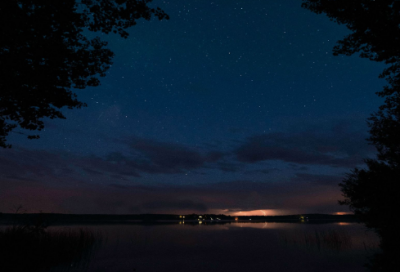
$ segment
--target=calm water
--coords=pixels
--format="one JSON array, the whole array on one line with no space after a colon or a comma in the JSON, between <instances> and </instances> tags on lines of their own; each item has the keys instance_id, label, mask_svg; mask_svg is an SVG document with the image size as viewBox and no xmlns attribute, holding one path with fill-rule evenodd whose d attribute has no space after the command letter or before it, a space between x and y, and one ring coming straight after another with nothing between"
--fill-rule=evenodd
<instances>
[{"instance_id":1,"label":"calm water","mask_svg":"<svg viewBox=\"0 0 400 272\"><path fill-rule=\"evenodd\" d=\"M275 223L233 223L224 225L120 225L56 227L74 229L87 228L93 231L102 233L103 240L98 249L94 250L85 271L96 272L108 271L117 272L123 272L198 271L328 271L354 272L367 270L362 265L367 261L366 257L376 252L379 241L375 234L359 224L340 223L319 225L307 224ZM339 234L344 243L340 248L331 243L323 243L322 237L334 233ZM315 240L316 232L321 240ZM72 271L82 271L73 269Z\"/></svg>"}]
</instances>

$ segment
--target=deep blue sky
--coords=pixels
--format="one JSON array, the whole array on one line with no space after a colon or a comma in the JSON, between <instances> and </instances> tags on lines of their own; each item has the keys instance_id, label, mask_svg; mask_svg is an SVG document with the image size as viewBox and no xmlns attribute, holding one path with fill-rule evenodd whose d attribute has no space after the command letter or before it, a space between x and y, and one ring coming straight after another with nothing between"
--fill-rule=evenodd
<instances>
[{"instance_id":1,"label":"deep blue sky","mask_svg":"<svg viewBox=\"0 0 400 272\"><path fill-rule=\"evenodd\" d=\"M344 26L335 24L324 15L317 15L301 8L301 0L270 1L218 0L154 1L153 5L161 6L170 16L170 21L141 21L129 30L130 36L125 40L116 35L86 34L92 37L98 35L109 42L109 48L116 53L113 65L99 87L76 90L79 99L89 105L86 109L64 110L67 120L48 120L39 140L27 140L26 136L15 133L8 138L13 149L0 151L1 171L0 195L2 199L0 211L9 212L19 205L31 212L116 213L175 213L208 212L270 214L306 212L334 212L347 211L347 207L337 206L337 200L341 198L338 184L348 171L363 164L363 158L374 155L374 148L365 142L368 135L366 119L383 101L374 94L385 86L385 81L377 78L385 65L354 56L333 56L332 49L336 42L350 32Z\"/></svg>"}]
</instances>

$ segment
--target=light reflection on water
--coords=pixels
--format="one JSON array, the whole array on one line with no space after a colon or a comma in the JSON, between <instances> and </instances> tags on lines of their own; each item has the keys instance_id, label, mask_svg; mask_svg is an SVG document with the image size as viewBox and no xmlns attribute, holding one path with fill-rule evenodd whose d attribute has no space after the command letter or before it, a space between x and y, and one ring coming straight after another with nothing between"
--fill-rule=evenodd
<instances>
[{"instance_id":1,"label":"light reflection on water","mask_svg":"<svg viewBox=\"0 0 400 272\"><path fill-rule=\"evenodd\" d=\"M325 224L321 225L282 223L234 223L222 225L190 225L186 224L166 225L119 225L89 226L94 231L100 231L106 238L104 244L93 257L88 268L87 272L116 271L162 271L248 271L256 270L269 271L347 271L352 272L365 271L363 264L367 262L366 256L373 254L377 247L379 241L375 234L359 224ZM319 248L303 244L299 238L308 233L328 233L332 230L346 233L351 239L351 247L338 250L328 248ZM295 239L293 244L288 238L284 242L281 237L290 237ZM83 226L74 226L68 228L80 228Z\"/></svg>"}]
</instances>

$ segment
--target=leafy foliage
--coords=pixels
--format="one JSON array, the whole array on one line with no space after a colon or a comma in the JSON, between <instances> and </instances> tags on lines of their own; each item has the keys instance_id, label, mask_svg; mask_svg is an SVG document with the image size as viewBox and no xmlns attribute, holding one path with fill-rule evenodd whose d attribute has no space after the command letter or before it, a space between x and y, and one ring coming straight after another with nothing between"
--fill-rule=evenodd
<instances>
[{"instance_id":1,"label":"leafy foliage","mask_svg":"<svg viewBox=\"0 0 400 272\"><path fill-rule=\"evenodd\" d=\"M169 19L168 15L159 8L152 8L148 7L149 0L62 0L58 1L48 0L10 0L0 2L0 26L2 39L0 39L0 71L1 75L0 86L0 147L11 147L5 143L7 135L16 127L31 130L40 130L44 128L43 118L65 118L59 109L63 107L71 108L79 108L87 105L78 100L72 88L83 89L89 86L96 86L100 84L99 77L104 77L112 62L113 52L106 48L107 44L98 37L89 39L82 34L83 30L87 29L94 32L117 33L124 38L128 38L128 33L124 30L135 25L137 20L141 18L150 20L153 15L160 19ZM38 135L29 135L28 138L38 138Z\"/></svg>"},{"instance_id":2,"label":"leafy foliage","mask_svg":"<svg viewBox=\"0 0 400 272\"><path fill-rule=\"evenodd\" d=\"M398 184L400 173L399 169L377 160L366 160L368 170L360 169L353 170L341 184L342 191L346 199L339 203L348 205L369 228L375 228L379 234L393 222L393 210L400 205L400 199L393 196Z\"/></svg>"},{"instance_id":3,"label":"leafy foliage","mask_svg":"<svg viewBox=\"0 0 400 272\"><path fill-rule=\"evenodd\" d=\"M360 51L360 57L369 59L373 61L383 62L392 65L383 71L380 77L388 79L389 85L377 94L383 96L387 96L399 91L400 83L400 2L396 0L381 0L377 1L371 0L354 0L350 1L344 0L303 0L302 7L310 10L318 14L325 13L331 20L340 24L344 24L353 32L337 42L337 44L333 49L334 55L344 54L349 56Z\"/></svg>"},{"instance_id":4,"label":"leafy foliage","mask_svg":"<svg viewBox=\"0 0 400 272\"><path fill-rule=\"evenodd\" d=\"M387 219L384 215L393 208L393 191L396 184L396 177L399 181L400 153L400 40L400 2L393 0L374 1L370 0L356 0L352 1L340 0L303 0L302 7L317 13L324 13L332 20L340 24L344 24L353 32L337 43L333 50L335 55L341 54L350 55L360 51L360 57L367 58L374 61L383 61L390 66L379 76L387 78L389 85L384 87L383 91L377 92L379 96L386 97L385 103L368 120L370 135L369 142L377 147L379 157L375 160L366 160L368 170L355 169L340 185L346 199L339 203L348 205L371 226L378 227L379 222L371 223L374 219L382 223Z\"/></svg>"},{"instance_id":5,"label":"leafy foliage","mask_svg":"<svg viewBox=\"0 0 400 272\"><path fill-rule=\"evenodd\" d=\"M398 244L400 240L398 232L400 225L396 215L397 209L400 205L400 198L398 198L398 184L400 180L400 1L394 0L351 0L303 0L302 6L316 13L324 13L332 20L340 24L344 24L353 32L337 43L333 50L335 55L341 54L350 55L360 51L360 57L367 58L373 61L382 61L390 66L381 73L380 78L385 78L389 84L376 94L385 98L385 102L368 120L370 136L368 141L376 147L378 152L377 158L365 160L368 169L355 169L339 184L345 199L339 204L348 205L367 226L374 229L381 237L381 253L374 256L368 266L371 271L398 271Z\"/></svg>"}]
</instances>

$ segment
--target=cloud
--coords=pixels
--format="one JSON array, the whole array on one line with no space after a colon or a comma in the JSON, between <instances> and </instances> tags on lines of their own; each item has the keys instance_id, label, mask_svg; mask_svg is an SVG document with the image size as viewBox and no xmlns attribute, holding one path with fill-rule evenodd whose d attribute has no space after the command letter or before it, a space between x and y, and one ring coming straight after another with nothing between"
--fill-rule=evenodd
<instances>
[{"instance_id":1,"label":"cloud","mask_svg":"<svg viewBox=\"0 0 400 272\"><path fill-rule=\"evenodd\" d=\"M219 162L216 167L220 170L226 172L236 172L243 168L243 165L240 164L235 162L236 163L232 162L222 161L223 162Z\"/></svg>"},{"instance_id":2,"label":"cloud","mask_svg":"<svg viewBox=\"0 0 400 272\"><path fill-rule=\"evenodd\" d=\"M215 168L219 169L218 163L225 156L224 153L214 150L199 150L175 143L162 142L148 139L138 138L133 138L129 143L124 153L120 152L111 152L103 157L95 155L85 155L61 151L32 150L16 147L12 149L3 150L0 154L0 165L1 177L8 179L45 182L56 184L58 182L80 182L87 183L104 182L108 180L112 180L128 182L141 177L146 174L176 174L190 172L195 174L195 170Z\"/></svg>"},{"instance_id":3,"label":"cloud","mask_svg":"<svg viewBox=\"0 0 400 272\"><path fill-rule=\"evenodd\" d=\"M257 182L249 180L234 180L236 181L220 182L215 184L209 185L207 186L212 186L212 189L222 191L237 191L241 192L262 191L267 191L265 192L272 190L277 185L272 182Z\"/></svg>"},{"instance_id":4,"label":"cloud","mask_svg":"<svg viewBox=\"0 0 400 272\"><path fill-rule=\"evenodd\" d=\"M90 174L94 171L96 172L100 172L104 174L108 173L109 175L118 176L141 177L140 173L139 173L136 161L132 159L126 157L119 153L115 152L106 156L106 158L102 158L97 156L86 156L77 158L76 164L85 171Z\"/></svg>"},{"instance_id":5,"label":"cloud","mask_svg":"<svg viewBox=\"0 0 400 272\"><path fill-rule=\"evenodd\" d=\"M176 210L184 211L188 210L192 211L194 210L200 212L206 212L208 209L206 205L202 203L197 203L190 200L172 201L174 200L170 201L154 201L148 202L143 204L143 208L147 209L148 210L153 210L162 211L167 210L171 211Z\"/></svg>"},{"instance_id":6,"label":"cloud","mask_svg":"<svg viewBox=\"0 0 400 272\"><path fill-rule=\"evenodd\" d=\"M185 169L192 169L201 167L205 163L205 159L202 155L195 151L189 149L181 145L170 143L157 142L157 141L145 139L135 139L134 143L131 144L131 147L142 155L143 155L146 160L148 167L152 167L155 169L159 169L159 171L167 172L171 171L174 172L179 171Z\"/></svg>"},{"instance_id":7,"label":"cloud","mask_svg":"<svg viewBox=\"0 0 400 272\"><path fill-rule=\"evenodd\" d=\"M206 167L206 164L214 163L220 160L225 155L221 152L213 151L200 152L184 145L174 143L170 143L135 137L129 140L128 144L131 149L135 159L135 167L139 170L148 173L181 173L190 170ZM128 162L133 159L128 159L120 154L114 154L113 158L109 157L108 159L112 159L118 161L123 161Z\"/></svg>"},{"instance_id":8,"label":"cloud","mask_svg":"<svg viewBox=\"0 0 400 272\"><path fill-rule=\"evenodd\" d=\"M3 176L14 177L20 180L24 179L28 179L32 181L40 181L44 179L54 178L55 179L61 179L68 176L75 171L72 161L68 160L69 155L61 152L53 152L41 150L29 150L21 148L12 148L14 149L2 150L0 157L0 170Z\"/></svg>"},{"instance_id":9,"label":"cloud","mask_svg":"<svg viewBox=\"0 0 400 272\"><path fill-rule=\"evenodd\" d=\"M290 180L296 183L301 182L307 182L311 184L320 185L328 185L337 187L344 177L344 176L323 175L319 175L302 173L297 173L294 178Z\"/></svg>"},{"instance_id":10,"label":"cloud","mask_svg":"<svg viewBox=\"0 0 400 272\"><path fill-rule=\"evenodd\" d=\"M334 212L338 210L337 200L340 199L340 191L337 185L336 177L324 175L306 175L298 174L285 182L256 182L249 180L235 180L224 182L204 184L195 186L187 184L181 185L141 185L126 181L119 183L115 181L107 183L103 185L97 181L92 184L80 184L75 187L76 182L54 182L46 184L41 182L11 181L1 182L0 196L3 201L0 206L0 211L9 211L10 207L17 206L21 204L32 212L42 211L47 212L86 213L117 213L121 214L130 213L204 213L223 210L236 211L265 209L286 210L298 209L302 212Z\"/></svg>"},{"instance_id":11,"label":"cloud","mask_svg":"<svg viewBox=\"0 0 400 272\"><path fill-rule=\"evenodd\" d=\"M316 175L302 176L304 175L297 175L284 182L275 182L271 181L259 182L248 180L240 180L204 185L199 190L203 195L207 195L207 204L210 209L227 209L231 212L269 209L278 210L290 210L298 212L307 212L311 213L316 212L330 213L341 209L337 202L341 197L340 189L337 185L337 181L341 181L339 177L332 176Z\"/></svg>"},{"instance_id":12,"label":"cloud","mask_svg":"<svg viewBox=\"0 0 400 272\"><path fill-rule=\"evenodd\" d=\"M118 184L116 183L111 183L113 184L109 184L109 186L114 188L121 189L128 189L130 186Z\"/></svg>"},{"instance_id":13,"label":"cloud","mask_svg":"<svg viewBox=\"0 0 400 272\"><path fill-rule=\"evenodd\" d=\"M254 163L262 161L275 160L280 160L285 162L309 165L325 165L339 167L354 167L363 163L363 158L370 156L374 153L374 148L367 145L365 140L366 136L365 133L348 131L345 126L337 126L328 131L323 132L312 130L294 133L273 133L250 136L237 148L233 152L237 160L243 163Z\"/></svg>"}]
</instances>

